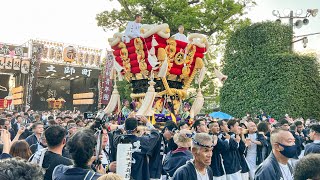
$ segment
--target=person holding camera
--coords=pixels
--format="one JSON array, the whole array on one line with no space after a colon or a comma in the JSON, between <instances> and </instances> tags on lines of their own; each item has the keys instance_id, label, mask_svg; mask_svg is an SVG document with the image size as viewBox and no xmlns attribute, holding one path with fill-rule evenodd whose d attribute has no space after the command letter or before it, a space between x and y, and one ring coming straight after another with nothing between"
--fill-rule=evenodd
<instances>
[{"instance_id":1,"label":"person holding camera","mask_svg":"<svg viewBox=\"0 0 320 180\"><path fill-rule=\"evenodd\" d=\"M91 129L83 129L76 132L67 143L67 148L68 148L74 163L73 166L62 165L58 165L54 170L52 176L52 180L72 180L74 179L95 180L102 176L100 175L106 173L101 164L96 167L97 172L95 172L90 168L96 158L94 155L97 142L94 133Z\"/></svg>"},{"instance_id":2,"label":"person holding camera","mask_svg":"<svg viewBox=\"0 0 320 180\"><path fill-rule=\"evenodd\" d=\"M153 126L145 116L139 116L135 118L130 118L126 119L125 123L124 130L120 128L120 129L115 132L114 137L115 135L114 144L116 148L119 143L132 143L132 154L131 177L137 180L149 180L150 178L148 156L152 155L155 147L160 137L159 131L155 130ZM140 137L135 135L136 131L137 131L138 121L136 118L138 118L140 122L145 123L148 128L151 131L150 134L144 135Z\"/></svg>"}]
</instances>

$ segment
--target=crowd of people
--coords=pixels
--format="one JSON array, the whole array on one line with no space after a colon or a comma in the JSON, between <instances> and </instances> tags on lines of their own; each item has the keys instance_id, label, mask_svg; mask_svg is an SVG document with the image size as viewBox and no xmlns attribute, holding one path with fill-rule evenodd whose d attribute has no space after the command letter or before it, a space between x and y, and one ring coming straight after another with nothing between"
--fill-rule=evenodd
<instances>
[{"instance_id":1,"label":"crowd of people","mask_svg":"<svg viewBox=\"0 0 320 180\"><path fill-rule=\"evenodd\" d=\"M318 121L311 119L305 120L301 118L293 119L287 116L278 120L270 119L265 116L255 117L248 115L241 119L224 119L202 118L187 122L182 120L177 123L168 119L163 126L151 123L149 118L130 113L122 124L113 116L109 116L107 122L103 123L94 119L84 119L83 114L78 111L57 111L35 112L29 110L25 112L2 112L0 122L1 133L0 180L23 179L67 180L72 179L103 179L118 180L123 178L116 174L118 144L125 143L132 143L131 180L170 180L261 180L294 180L319 179L320 155L320 125ZM97 155L97 143L99 130L101 130L101 153Z\"/></svg>"}]
</instances>

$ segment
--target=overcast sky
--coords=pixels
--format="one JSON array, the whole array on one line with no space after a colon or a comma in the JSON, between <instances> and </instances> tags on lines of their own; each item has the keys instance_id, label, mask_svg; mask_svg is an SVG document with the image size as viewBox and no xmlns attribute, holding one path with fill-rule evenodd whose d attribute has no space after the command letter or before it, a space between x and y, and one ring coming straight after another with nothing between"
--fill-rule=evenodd
<instances>
[{"instance_id":1,"label":"overcast sky","mask_svg":"<svg viewBox=\"0 0 320 180\"><path fill-rule=\"evenodd\" d=\"M31 39L41 39L73 44L92 47L104 49L108 47L107 42L107 38L112 36L113 32L104 32L101 27L97 27L95 18L96 14L105 10L114 8L119 8L119 4L114 0L111 4L106 0L30 0L0 0L1 7L0 14L1 19L0 32L0 42L21 44ZM255 23L264 20L277 20L272 14L272 10L276 9L282 13L284 9L288 8L293 10L302 9L304 14L308 8L316 8L320 9L320 0L255 0L258 4L256 7L252 8L248 15ZM309 26L305 26L300 29L295 29L296 35L320 32L320 14L317 17L308 19L310 20ZM309 42L307 50L314 49L319 51L320 35L309 37ZM296 44L296 49L302 49L302 42Z\"/></svg>"}]
</instances>

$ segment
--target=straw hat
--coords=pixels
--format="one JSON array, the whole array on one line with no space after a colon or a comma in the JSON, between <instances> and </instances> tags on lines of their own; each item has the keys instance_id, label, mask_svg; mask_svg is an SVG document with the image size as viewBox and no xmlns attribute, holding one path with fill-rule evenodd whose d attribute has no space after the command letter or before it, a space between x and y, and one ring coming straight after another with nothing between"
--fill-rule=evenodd
<instances>
[{"instance_id":1,"label":"straw hat","mask_svg":"<svg viewBox=\"0 0 320 180\"><path fill-rule=\"evenodd\" d=\"M190 135L192 134L192 132L188 130L181 130L175 134L173 138L174 142L179 146L177 147L183 147L187 148L192 146L191 145L192 140L190 136L188 138L187 134Z\"/></svg>"}]
</instances>

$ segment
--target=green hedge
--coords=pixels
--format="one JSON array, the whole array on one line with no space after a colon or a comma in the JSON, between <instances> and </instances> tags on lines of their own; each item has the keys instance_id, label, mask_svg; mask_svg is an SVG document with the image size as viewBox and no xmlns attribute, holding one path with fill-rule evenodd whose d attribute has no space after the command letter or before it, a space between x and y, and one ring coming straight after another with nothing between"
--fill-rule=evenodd
<instances>
[{"instance_id":1,"label":"green hedge","mask_svg":"<svg viewBox=\"0 0 320 180\"><path fill-rule=\"evenodd\" d=\"M315 57L303 56L291 52L292 31L289 27L281 24L270 22L264 22L262 23L257 23L239 30L234 33L228 41L224 58L224 66L223 73L229 76L221 91L221 98L220 103L222 111L229 113L236 117L242 117L247 112L255 115L261 109L277 119L281 118L287 113L294 117L302 117L307 118L311 117L320 118L320 78L318 68L318 64Z\"/></svg>"}]
</instances>

